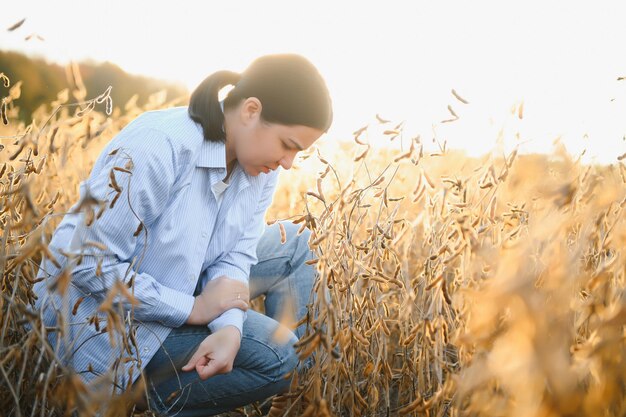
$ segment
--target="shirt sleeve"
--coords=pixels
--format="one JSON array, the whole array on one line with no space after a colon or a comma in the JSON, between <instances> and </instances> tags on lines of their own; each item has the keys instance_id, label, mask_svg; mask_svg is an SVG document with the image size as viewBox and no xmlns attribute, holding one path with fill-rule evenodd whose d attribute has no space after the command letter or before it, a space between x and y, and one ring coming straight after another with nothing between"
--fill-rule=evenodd
<instances>
[{"instance_id":1,"label":"shirt sleeve","mask_svg":"<svg viewBox=\"0 0 626 417\"><path fill-rule=\"evenodd\" d=\"M231 251L219 261L209 267L207 273L209 280L224 276L247 283L249 279L250 267L258 262L256 251L259 240L265 229L265 214L273 199L277 184L279 171L277 169L270 177L266 183L261 194L261 199L257 206L249 227L247 227L242 235ZM228 310L208 324L209 329L214 332L228 325L234 326L243 334L242 327L247 314L241 309L235 308Z\"/></svg>"},{"instance_id":2,"label":"shirt sleeve","mask_svg":"<svg viewBox=\"0 0 626 417\"><path fill-rule=\"evenodd\" d=\"M185 323L193 307L194 297L163 285L150 274L134 272L140 269L142 255L135 256L138 245L144 245L152 223L166 208L173 188L178 170L175 150L166 134L155 130L143 128L135 128L121 131L99 157L88 180L81 184L81 201L88 195L107 203L101 217L88 226L89 216L83 209L77 213L76 225L69 247L70 253L82 255L81 261L72 269L72 284L102 302L117 279L127 284L134 277L134 289L130 290L139 302L134 308L134 318L146 321L156 321L170 327L177 327ZM131 307L126 297L116 296L113 301L114 305L122 305L125 311ZM112 174L115 178L119 193L114 188ZM136 233L141 221L144 225L142 230ZM115 170L115 166L131 171ZM110 204L115 199L115 205L110 209Z\"/></svg>"}]
</instances>

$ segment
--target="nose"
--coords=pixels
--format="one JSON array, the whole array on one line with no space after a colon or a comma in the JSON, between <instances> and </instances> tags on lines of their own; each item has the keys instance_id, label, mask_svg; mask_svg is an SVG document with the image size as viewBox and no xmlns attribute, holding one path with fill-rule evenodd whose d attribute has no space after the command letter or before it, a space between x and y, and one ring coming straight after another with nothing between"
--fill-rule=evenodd
<instances>
[{"instance_id":1,"label":"nose","mask_svg":"<svg viewBox=\"0 0 626 417\"><path fill-rule=\"evenodd\" d=\"M283 169L288 170L292 167L295 157L296 153L294 152L295 153L290 153L284 156L279 162Z\"/></svg>"}]
</instances>

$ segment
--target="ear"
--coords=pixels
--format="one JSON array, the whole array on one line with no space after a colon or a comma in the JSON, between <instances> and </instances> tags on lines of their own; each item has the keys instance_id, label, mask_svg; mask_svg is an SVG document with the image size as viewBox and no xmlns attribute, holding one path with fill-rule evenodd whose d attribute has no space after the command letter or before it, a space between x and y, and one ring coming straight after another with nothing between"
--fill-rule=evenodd
<instances>
[{"instance_id":1,"label":"ear","mask_svg":"<svg viewBox=\"0 0 626 417\"><path fill-rule=\"evenodd\" d=\"M262 105L259 99L255 97L250 97L245 99L242 107L242 111L241 115L244 123L248 122L253 121L260 118L262 107Z\"/></svg>"}]
</instances>

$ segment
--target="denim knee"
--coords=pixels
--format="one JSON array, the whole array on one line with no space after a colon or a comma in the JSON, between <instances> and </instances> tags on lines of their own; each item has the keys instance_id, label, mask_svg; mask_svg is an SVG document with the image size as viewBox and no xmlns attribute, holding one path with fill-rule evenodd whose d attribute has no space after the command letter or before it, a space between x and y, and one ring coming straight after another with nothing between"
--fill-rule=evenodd
<instances>
[{"instance_id":1,"label":"denim knee","mask_svg":"<svg viewBox=\"0 0 626 417\"><path fill-rule=\"evenodd\" d=\"M308 243L309 239L311 235L311 231L306 227L299 236L297 232L300 228L301 224L295 224L292 222L282 222L285 229L287 241L289 242L290 240L295 241L296 245L294 256L294 259L298 259L305 255L309 252L311 252Z\"/></svg>"},{"instance_id":2,"label":"denim knee","mask_svg":"<svg viewBox=\"0 0 626 417\"><path fill-rule=\"evenodd\" d=\"M282 359L284 371L284 375L288 374L295 369L298 363L298 356L295 350L294 344L299 340L293 332L291 335L292 336L286 344L285 347Z\"/></svg>"}]
</instances>

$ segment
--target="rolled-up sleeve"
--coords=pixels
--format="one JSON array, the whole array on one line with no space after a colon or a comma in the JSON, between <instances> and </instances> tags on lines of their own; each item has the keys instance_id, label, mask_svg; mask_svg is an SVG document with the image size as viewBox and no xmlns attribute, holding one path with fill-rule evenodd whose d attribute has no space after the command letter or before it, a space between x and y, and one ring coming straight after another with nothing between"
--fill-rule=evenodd
<instances>
[{"instance_id":1,"label":"rolled-up sleeve","mask_svg":"<svg viewBox=\"0 0 626 417\"><path fill-rule=\"evenodd\" d=\"M141 256L134 256L139 244L144 243L151 224L166 208L176 179L177 167L176 154L169 138L163 133L156 130L144 128L135 128L121 131L99 158L88 180L81 184L81 200L88 195L107 203L106 208L100 218L88 226L85 211L74 214L77 218L74 234L68 248L71 253L82 255L81 262L72 269L72 284L101 302L118 279L127 284L133 277L134 285L133 295L140 303L134 307L134 318L146 321L156 321L170 327L177 327L185 323L193 307L194 297L163 285L150 274L135 272L140 270ZM114 298L114 305L122 305L126 311L132 306L125 297L118 296ZM116 176L115 181L120 192L114 189L112 175ZM141 221L144 228L136 234ZM115 198L113 209L108 207Z\"/></svg>"},{"instance_id":2,"label":"rolled-up sleeve","mask_svg":"<svg viewBox=\"0 0 626 417\"><path fill-rule=\"evenodd\" d=\"M258 262L256 251L259 241L265 229L265 214L273 199L276 189L279 171L272 172L262 190L261 198L256 207L254 214L249 223L245 225L245 231L230 252L217 262L208 268L207 275L209 280L225 276L248 284L250 268ZM226 326L231 325L237 327L241 334L246 315L242 309L230 309L208 324L209 329L214 332Z\"/></svg>"}]
</instances>

